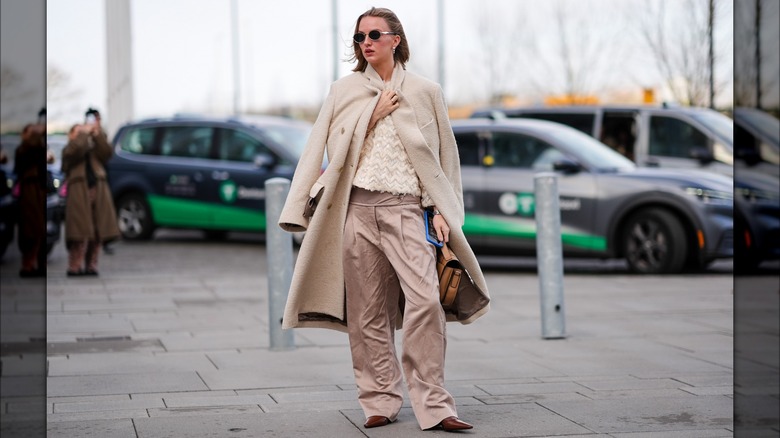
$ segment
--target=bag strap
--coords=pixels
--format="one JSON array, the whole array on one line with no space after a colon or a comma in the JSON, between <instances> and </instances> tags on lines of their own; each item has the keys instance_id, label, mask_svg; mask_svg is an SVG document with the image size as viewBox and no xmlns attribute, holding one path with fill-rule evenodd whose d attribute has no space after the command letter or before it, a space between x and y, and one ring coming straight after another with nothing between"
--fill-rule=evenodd
<instances>
[{"instance_id":1,"label":"bag strap","mask_svg":"<svg viewBox=\"0 0 780 438\"><path fill-rule=\"evenodd\" d=\"M443 242L443 246L440 248L442 252L445 259L448 260L452 259L452 257L451 253L447 244Z\"/></svg>"}]
</instances>

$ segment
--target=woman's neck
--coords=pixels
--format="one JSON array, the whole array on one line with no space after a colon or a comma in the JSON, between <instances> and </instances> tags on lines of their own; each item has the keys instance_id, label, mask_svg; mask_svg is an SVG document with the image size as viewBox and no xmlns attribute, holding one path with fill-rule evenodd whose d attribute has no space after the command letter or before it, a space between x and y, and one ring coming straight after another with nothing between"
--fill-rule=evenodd
<instances>
[{"instance_id":1,"label":"woman's neck","mask_svg":"<svg viewBox=\"0 0 780 438\"><path fill-rule=\"evenodd\" d=\"M394 63L392 60L389 62L385 62L381 64L377 65L371 65L377 73L384 82L389 82L392 77L394 69Z\"/></svg>"}]
</instances>

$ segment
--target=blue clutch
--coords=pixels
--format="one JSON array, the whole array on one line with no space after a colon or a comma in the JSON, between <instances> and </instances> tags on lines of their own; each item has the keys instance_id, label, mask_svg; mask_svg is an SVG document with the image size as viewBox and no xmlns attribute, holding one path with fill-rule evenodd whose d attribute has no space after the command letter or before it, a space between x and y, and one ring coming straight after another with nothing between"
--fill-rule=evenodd
<instances>
[{"instance_id":1,"label":"blue clutch","mask_svg":"<svg viewBox=\"0 0 780 438\"><path fill-rule=\"evenodd\" d=\"M428 210L424 210L424 217L426 238L428 242L439 248L443 247L443 243L439 241L436 231L433 225L433 220L434 214Z\"/></svg>"}]
</instances>

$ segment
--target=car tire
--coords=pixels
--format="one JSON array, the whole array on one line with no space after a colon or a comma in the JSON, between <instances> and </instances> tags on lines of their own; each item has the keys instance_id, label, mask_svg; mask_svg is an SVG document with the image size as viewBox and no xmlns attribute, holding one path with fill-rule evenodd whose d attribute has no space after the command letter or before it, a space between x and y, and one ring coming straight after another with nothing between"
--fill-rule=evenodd
<instances>
[{"instance_id":1,"label":"car tire","mask_svg":"<svg viewBox=\"0 0 780 438\"><path fill-rule=\"evenodd\" d=\"M684 265L688 250L688 243L682 224L674 215L663 209L652 208L643 210L630 217L623 228L622 242L623 254L631 271L644 274L658 274L677 273L681 271Z\"/></svg>"},{"instance_id":2,"label":"car tire","mask_svg":"<svg viewBox=\"0 0 780 438\"><path fill-rule=\"evenodd\" d=\"M123 238L129 240L147 240L152 236L154 229L154 224L152 218L151 210L144 196L137 193L133 193L122 196L117 203L117 220L119 228Z\"/></svg>"}]
</instances>

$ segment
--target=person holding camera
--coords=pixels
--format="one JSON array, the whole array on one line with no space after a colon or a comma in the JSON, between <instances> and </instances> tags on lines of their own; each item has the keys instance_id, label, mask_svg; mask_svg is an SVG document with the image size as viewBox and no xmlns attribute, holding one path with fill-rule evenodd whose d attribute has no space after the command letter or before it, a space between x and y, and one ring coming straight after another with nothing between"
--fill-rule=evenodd
<instances>
[{"instance_id":1,"label":"person holding camera","mask_svg":"<svg viewBox=\"0 0 780 438\"><path fill-rule=\"evenodd\" d=\"M76 124L70 130L68 136L69 141L62 153L62 170L65 175L68 188L65 219L66 229L66 243L69 255L67 276L98 276L98 257L103 242L115 239L119 236L115 210L106 177L105 165L114 153L108 141L106 133L101 129L99 113L91 108L87 113L87 120L85 124Z\"/></svg>"}]
</instances>

